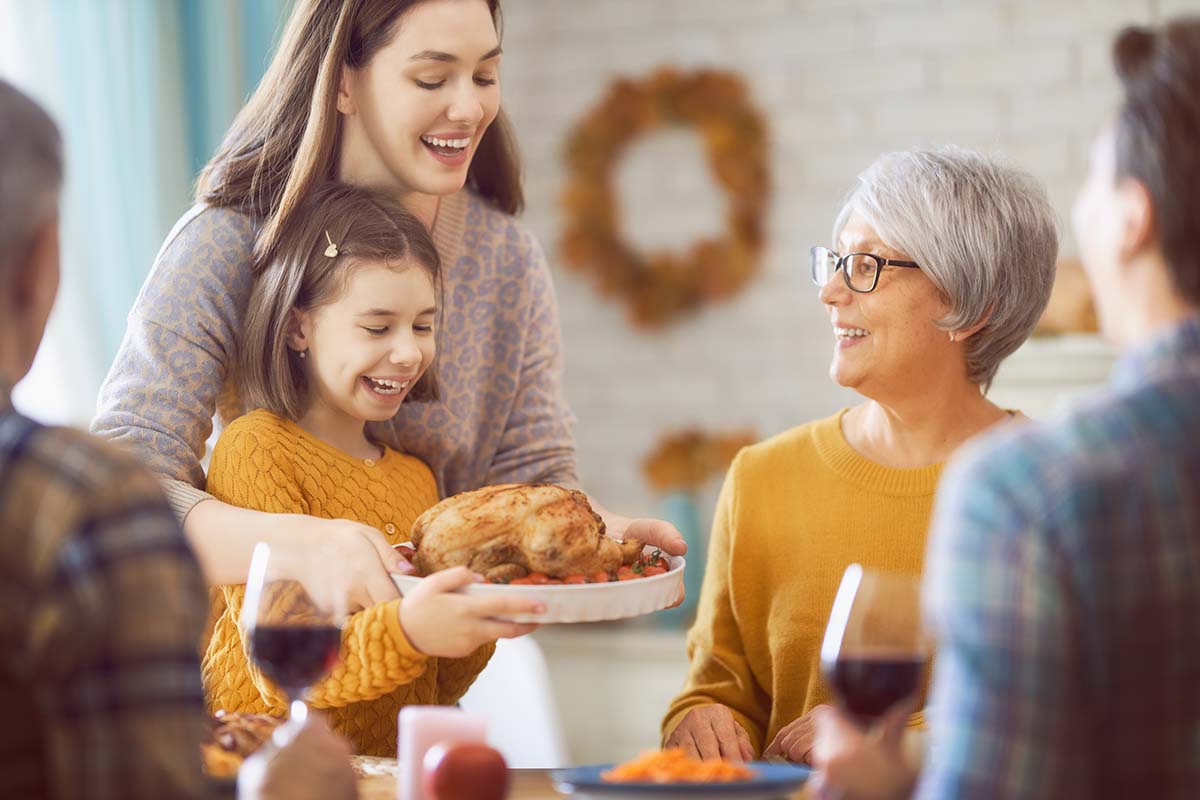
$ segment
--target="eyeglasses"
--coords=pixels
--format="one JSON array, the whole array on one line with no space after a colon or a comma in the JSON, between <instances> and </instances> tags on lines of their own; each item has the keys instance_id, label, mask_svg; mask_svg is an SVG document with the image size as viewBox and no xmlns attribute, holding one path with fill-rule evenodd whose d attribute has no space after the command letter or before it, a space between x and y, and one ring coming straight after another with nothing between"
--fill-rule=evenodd
<instances>
[{"instance_id":1,"label":"eyeglasses","mask_svg":"<svg viewBox=\"0 0 1200 800\"><path fill-rule=\"evenodd\" d=\"M853 291L860 293L869 293L876 289L880 274L885 267L921 268L916 262L884 258L870 253L852 253L841 256L826 248L820 246L811 248L811 276L815 285L823 288L839 269L847 286Z\"/></svg>"}]
</instances>

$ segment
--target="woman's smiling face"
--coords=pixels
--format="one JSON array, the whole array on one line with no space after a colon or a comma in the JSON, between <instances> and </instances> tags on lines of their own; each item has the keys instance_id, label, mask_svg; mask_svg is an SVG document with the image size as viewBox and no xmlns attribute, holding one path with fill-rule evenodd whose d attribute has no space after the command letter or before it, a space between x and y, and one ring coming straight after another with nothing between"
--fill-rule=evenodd
<instances>
[{"instance_id":1,"label":"woman's smiling face","mask_svg":"<svg viewBox=\"0 0 1200 800\"><path fill-rule=\"evenodd\" d=\"M449 195L461 189L482 136L498 114L500 105L500 42L486 0L425 0L400 16L392 39L361 69L346 68L337 109L344 115L342 179L386 189L388 183L402 194Z\"/></svg>"},{"instance_id":2,"label":"woman's smiling face","mask_svg":"<svg viewBox=\"0 0 1200 800\"><path fill-rule=\"evenodd\" d=\"M829 375L835 382L874 399L885 400L895 392L910 392L915 381L935 367L945 367L947 358L963 361L961 352L951 344L948 333L935 324L951 310L945 298L920 269L885 267L873 292L861 293L850 290L839 271L820 289L820 299L824 303L835 333L835 347ZM836 247L838 253L869 253L891 259L910 260L910 256L886 245L871 225L854 212L848 219L839 236Z\"/></svg>"}]
</instances>

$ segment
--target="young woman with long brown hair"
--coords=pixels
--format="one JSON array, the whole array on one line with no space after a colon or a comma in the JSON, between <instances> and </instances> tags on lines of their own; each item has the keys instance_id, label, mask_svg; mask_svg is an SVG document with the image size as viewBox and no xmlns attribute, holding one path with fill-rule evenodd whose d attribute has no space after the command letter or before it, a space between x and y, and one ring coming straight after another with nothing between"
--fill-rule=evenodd
<instances>
[{"instance_id":1,"label":"young woman with long brown hair","mask_svg":"<svg viewBox=\"0 0 1200 800\"><path fill-rule=\"evenodd\" d=\"M500 109L500 0L297 0L270 68L200 178L196 204L170 232L129 319L127 335L100 395L93 431L132 447L166 479L167 491L213 584L243 581L254 541L333 541L352 576L348 590L355 605L365 606L397 597L387 571L405 568L378 530L357 523L237 509L205 494L202 461L215 414L222 425L244 413L234 347L257 264L269 263L278 236L314 187L332 178L390 194L429 227L444 267L442 319L446 322L439 345L440 401L407 404L372 432L379 440L428 462L444 495L493 483L528 480L577 485L572 420L561 386L561 335L550 273L539 244L511 217L523 207L519 167L510 127ZM629 533L677 554L685 548L677 531L667 523L605 515L609 530L617 537Z\"/></svg>"}]
</instances>

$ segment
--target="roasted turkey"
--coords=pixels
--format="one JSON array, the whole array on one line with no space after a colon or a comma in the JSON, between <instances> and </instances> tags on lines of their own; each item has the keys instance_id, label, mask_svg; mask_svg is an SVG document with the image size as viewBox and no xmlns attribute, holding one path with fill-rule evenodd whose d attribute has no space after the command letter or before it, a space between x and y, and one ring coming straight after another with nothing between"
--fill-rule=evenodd
<instances>
[{"instance_id":1,"label":"roasted turkey","mask_svg":"<svg viewBox=\"0 0 1200 800\"><path fill-rule=\"evenodd\" d=\"M624 563L632 563L642 551L643 544L634 538L621 543L607 537L603 520L590 506L584 493L548 484L502 484L457 494L429 509L414 522L411 537L416 550L414 562L422 576L454 566L466 566L492 580L511 580L535 571L556 577L614 571Z\"/></svg>"}]
</instances>

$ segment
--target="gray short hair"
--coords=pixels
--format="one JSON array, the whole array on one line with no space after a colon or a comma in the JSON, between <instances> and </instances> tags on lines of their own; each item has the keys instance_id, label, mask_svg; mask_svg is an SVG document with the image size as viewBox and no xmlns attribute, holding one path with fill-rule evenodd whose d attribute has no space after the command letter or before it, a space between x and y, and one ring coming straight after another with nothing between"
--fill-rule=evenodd
<instances>
[{"instance_id":1,"label":"gray short hair","mask_svg":"<svg viewBox=\"0 0 1200 800\"><path fill-rule=\"evenodd\" d=\"M0 274L8 270L15 255L23 252L28 241L57 211L63 172L62 145L58 127L42 107L8 82L0 80Z\"/></svg>"},{"instance_id":2,"label":"gray short hair","mask_svg":"<svg viewBox=\"0 0 1200 800\"><path fill-rule=\"evenodd\" d=\"M968 378L987 390L1002 360L1016 350L1029 336L1046 307L1054 281L1058 247L1056 217L1042 186L1029 174L990 156L954 147L919 149L883 155L861 174L838 215L833 231L835 243L850 215L856 211L871 225L884 243L919 263L923 271L948 299L952 310L938 325L949 331L970 327L986 317L986 326L967 342Z\"/></svg>"}]
</instances>

